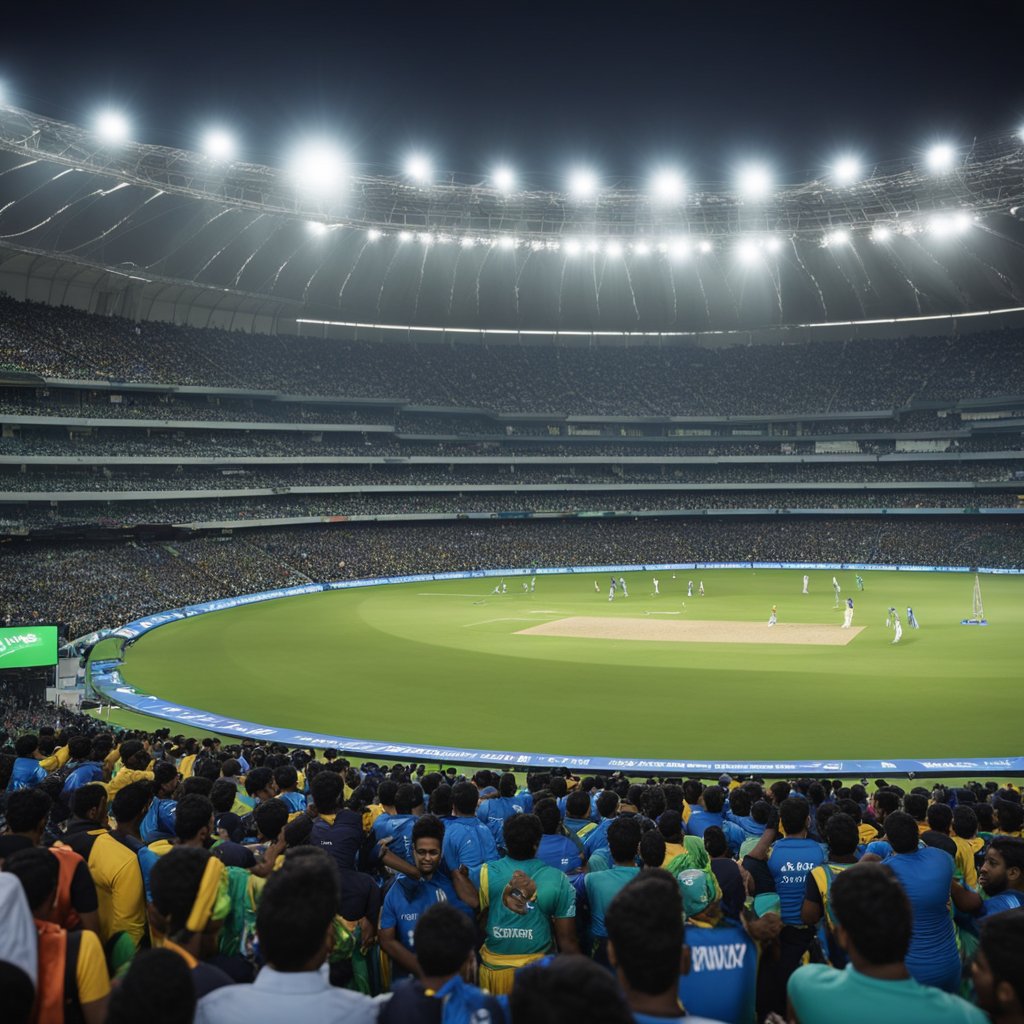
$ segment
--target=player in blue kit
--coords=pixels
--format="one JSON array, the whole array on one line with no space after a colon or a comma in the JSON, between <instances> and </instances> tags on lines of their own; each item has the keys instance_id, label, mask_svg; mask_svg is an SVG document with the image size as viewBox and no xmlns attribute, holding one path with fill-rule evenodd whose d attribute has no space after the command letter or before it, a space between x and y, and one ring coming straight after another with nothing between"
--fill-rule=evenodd
<instances>
[{"instance_id":1,"label":"player in blue kit","mask_svg":"<svg viewBox=\"0 0 1024 1024\"><path fill-rule=\"evenodd\" d=\"M444 869L450 876L462 866L471 868L478 867L485 862L498 859L499 854L491 829L477 819L478 791L471 782L456 783L452 790L452 806L454 817L446 826L442 853Z\"/></svg>"},{"instance_id":2,"label":"player in blue kit","mask_svg":"<svg viewBox=\"0 0 1024 1024\"><path fill-rule=\"evenodd\" d=\"M412 812L418 798L417 787L410 783L403 783L396 788L394 799L395 814L382 813L373 821L372 832L377 841L390 837L390 852L412 864L412 831L418 819Z\"/></svg>"}]
</instances>

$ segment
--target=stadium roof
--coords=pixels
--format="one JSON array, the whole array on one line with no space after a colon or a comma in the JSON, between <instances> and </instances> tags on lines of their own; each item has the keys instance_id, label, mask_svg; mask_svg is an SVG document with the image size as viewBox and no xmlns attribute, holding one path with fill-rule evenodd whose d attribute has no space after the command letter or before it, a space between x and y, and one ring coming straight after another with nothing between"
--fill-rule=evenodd
<instances>
[{"instance_id":1,"label":"stadium roof","mask_svg":"<svg viewBox=\"0 0 1024 1024\"><path fill-rule=\"evenodd\" d=\"M74 289L95 295L132 287L167 305L374 324L545 331L700 332L957 313L1024 306L1024 141L1008 132L954 152L951 168L938 173L923 160L882 165L849 186L822 180L775 188L757 202L719 185L693 188L679 202L661 203L636 188L610 188L585 201L547 190L510 192L453 178L431 186L379 175L353 174L337 192L307 191L287 171L261 165L222 162L191 152L129 142L113 145L87 130L9 107L0 107L0 278L24 277L27 295L68 302Z\"/></svg>"}]
</instances>

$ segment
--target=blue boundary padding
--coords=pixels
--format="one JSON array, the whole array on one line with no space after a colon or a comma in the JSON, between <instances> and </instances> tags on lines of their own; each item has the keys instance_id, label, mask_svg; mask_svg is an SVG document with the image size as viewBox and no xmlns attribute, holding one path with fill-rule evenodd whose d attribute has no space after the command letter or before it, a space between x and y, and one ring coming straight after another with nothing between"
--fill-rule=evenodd
<instances>
[{"instance_id":1,"label":"blue boundary padding","mask_svg":"<svg viewBox=\"0 0 1024 1024\"><path fill-rule=\"evenodd\" d=\"M988 774L1024 774L1024 757L1006 757L931 759L784 761L697 761L564 755L394 743L272 727L184 706L139 691L120 676L120 660L102 660L90 665L91 688L112 702L139 713L208 731L297 747L329 748L374 759L404 759L495 764L512 768L562 766L595 772L718 774L722 773L849 774L982 772ZM159 626L200 615L269 600L342 589L411 582L576 573L580 574L736 568L972 572L1020 575L1024 570L921 566L890 566L855 563L830 564L814 563L716 562L574 567L516 568L372 578L283 588L172 609L128 623L112 633L127 645Z\"/></svg>"}]
</instances>

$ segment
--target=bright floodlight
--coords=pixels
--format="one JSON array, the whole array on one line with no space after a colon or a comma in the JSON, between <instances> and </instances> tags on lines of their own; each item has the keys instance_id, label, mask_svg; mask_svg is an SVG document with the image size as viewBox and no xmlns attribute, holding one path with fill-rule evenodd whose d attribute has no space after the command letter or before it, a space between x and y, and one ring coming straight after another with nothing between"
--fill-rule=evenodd
<instances>
[{"instance_id":1,"label":"bright floodlight","mask_svg":"<svg viewBox=\"0 0 1024 1024\"><path fill-rule=\"evenodd\" d=\"M234 138L227 132L221 129L214 128L206 132L203 138L202 143L205 154L213 160L228 161L234 157L236 150L236 144Z\"/></svg>"},{"instance_id":2,"label":"bright floodlight","mask_svg":"<svg viewBox=\"0 0 1024 1024\"><path fill-rule=\"evenodd\" d=\"M770 174L765 166L752 164L742 168L738 177L738 188L743 197L751 199L763 198L771 191L772 183Z\"/></svg>"},{"instance_id":3,"label":"bright floodlight","mask_svg":"<svg viewBox=\"0 0 1024 1024\"><path fill-rule=\"evenodd\" d=\"M413 233L407 230L403 230L398 234L399 241L404 243L412 241L414 237Z\"/></svg>"},{"instance_id":4,"label":"bright floodlight","mask_svg":"<svg viewBox=\"0 0 1024 1024\"><path fill-rule=\"evenodd\" d=\"M955 160L955 151L952 145L945 142L932 147L926 154L926 161L928 168L934 172L940 172L950 170Z\"/></svg>"},{"instance_id":5,"label":"bright floodlight","mask_svg":"<svg viewBox=\"0 0 1024 1024\"><path fill-rule=\"evenodd\" d=\"M690 243L685 239L674 239L670 244L668 248L669 255L674 259L681 260L689 256L691 250Z\"/></svg>"},{"instance_id":6,"label":"bright floodlight","mask_svg":"<svg viewBox=\"0 0 1024 1024\"><path fill-rule=\"evenodd\" d=\"M857 158L852 156L843 156L837 160L833 167L833 178L838 185L849 185L859 180L862 175L861 165Z\"/></svg>"},{"instance_id":7,"label":"bright floodlight","mask_svg":"<svg viewBox=\"0 0 1024 1024\"><path fill-rule=\"evenodd\" d=\"M871 236L872 240L878 243L883 243L888 241L891 236L891 231L887 226L881 225L877 225L872 229Z\"/></svg>"},{"instance_id":8,"label":"bright floodlight","mask_svg":"<svg viewBox=\"0 0 1024 1024\"><path fill-rule=\"evenodd\" d=\"M431 180L432 176L432 166L430 161L424 154L413 154L407 160L405 166L405 171L406 175L418 183L425 184Z\"/></svg>"},{"instance_id":9,"label":"bright floodlight","mask_svg":"<svg viewBox=\"0 0 1024 1024\"><path fill-rule=\"evenodd\" d=\"M591 197L598 191L598 179L594 172L585 168L577 168L571 172L568 183L569 191L573 198L584 199Z\"/></svg>"},{"instance_id":10,"label":"bright floodlight","mask_svg":"<svg viewBox=\"0 0 1024 1024\"><path fill-rule=\"evenodd\" d=\"M623 251L621 243L615 240L612 240L607 243L605 247L605 252L606 256L616 258L621 256Z\"/></svg>"},{"instance_id":11,"label":"bright floodlight","mask_svg":"<svg viewBox=\"0 0 1024 1024\"><path fill-rule=\"evenodd\" d=\"M765 250L773 254L778 253L782 247L782 243L780 239L774 236L767 239L764 244Z\"/></svg>"},{"instance_id":12,"label":"bright floodlight","mask_svg":"<svg viewBox=\"0 0 1024 1024\"><path fill-rule=\"evenodd\" d=\"M367 239L370 241L375 241L380 239L382 235L381 230L376 228L371 228L367 230Z\"/></svg>"},{"instance_id":13,"label":"bright floodlight","mask_svg":"<svg viewBox=\"0 0 1024 1024\"><path fill-rule=\"evenodd\" d=\"M502 235L499 240L499 246L501 249L508 250L515 248L516 244L516 240L514 237L506 235Z\"/></svg>"},{"instance_id":14,"label":"bright floodlight","mask_svg":"<svg viewBox=\"0 0 1024 1024\"><path fill-rule=\"evenodd\" d=\"M972 220L968 213L961 211L954 216L953 221L953 227L958 232L963 232L969 229L972 224Z\"/></svg>"},{"instance_id":15,"label":"bright floodlight","mask_svg":"<svg viewBox=\"0 0 1024 1024\"><path fill-rule=\"evenodd\" d=\"M295 151L290 164L291 175L300 188L309 192L323 194L336 190L342 183L345 170L345 162L339 150L332 143L322 140L313 140L303 144Z\"/></svg>"},{"instance_id":16,"label":"bright floodlight","mask_svg":"<svg viewBox=\"0 0 1024 1024\"><path fill-rule=\"evenodd\" d=\"M835 229L827 234L825 240L826 247L839 247L847 244L850 240L849 233L844 229Z\"/></svg>"},{"instance_id":17,"label":"bright floodlight","mask_svg":"<svg viewBox=\"0 0 1024 1024\"><path fill-rule=\"evenodd\" d=\"M570 239L565 244L564 248L567 255L574 257L579 255L582 250L582 245L577 239Z\"/></svg>"},{"instance_id":18,"label":"bright floodlight","mask_svg":"<svg viewBox=\"0 0 1024 1024\"><path fill-rule=\"evenodd\" d=\"M650 188L654 198L660 202L673 202L681 200L684 194L684 184L682 176L676 171L670 168L664 168L659 170L652 176Z\"/></svg>"},{"instance_id":19,"label":"bright floodlight","mask_svg":"<svg viewBox=\"0 0 1024 1024\"><path fill-rule=\"evenodd\" d=\"M703 254L709 254L712 250L712 243L706 239L700 241L698 245L698 250Z\"/></svg>"},{"instance_id":20,"label":"bright floodlight","mask_svg":"<svg viewBox=\"0 0 1024 1024\"><path fill-rule=\"evenodd\" d=\"M752 265L758 258L759 254L757 245L750 239L739 242L736 252L739 260L746 265Z\"/></svg>"},{"instance_id":21,"label":"bright floodlight","mask_svg":"<svg viewBox=\"0 0 1024 1024\"><path fill-rule=\"evenodd\" d=\"M475 239L471 236L463 236L460 241L461 246L464 248L472 248L475 244Z\"/></svg>"},{"instance_id":22,"label":"bright floodlight","mask_svg":"<svg viewBox=\"0 0 1024 1024\"><path fill-rule=\"evenodd\" d=\"M648 255L650 252L650 247L648 243L641 241L633 244L633 250L634 254L642 256Z\"/></svg>"},{"instance_id":23,"label":"bright floodlight","mask_svg":"<svg viewBox=\"0 0 1024 1024\"><path fill-rule=\"evenodd\" d=\"M502 165L496 168L491 176L495 188L504 193L512 192L515 187L516 177L514 172L510 167Z\"/></svg>"},{"instance_id":24,"label":"bright floodlight","mask_svg":"<svg viewBox=\"0 0 1024 1024\"><path fill-rule=\"evenodd\" d=\"M323 236L328 230L326 225L320 222L309 222L307 226L310 234L316 237Z\"/></svg>"},{"instance_id":25,"label":"bright floodlight","mask_svg":"<svg viewBox=\"0 0 1024 1024\"><path fill-rule=\"evenodd\" d=\"M116 110L105 110L98 115L95 125L97 134L105 141L109 143L120 143L126 141L129 135L129 125L125 116Z\"/></svg>"}]
</instances>

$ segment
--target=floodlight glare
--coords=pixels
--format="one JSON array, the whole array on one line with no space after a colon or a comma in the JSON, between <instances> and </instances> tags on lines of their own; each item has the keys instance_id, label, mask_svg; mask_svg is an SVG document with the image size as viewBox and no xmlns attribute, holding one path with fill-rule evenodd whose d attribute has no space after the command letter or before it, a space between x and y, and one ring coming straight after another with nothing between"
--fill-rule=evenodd
<instances>
[{"instance_id":1,"label":"floodlight glare","mask_svg":"<svg viewBox=\"0 0 1024 1024\"><path fill-rule=\"evenodd\" d=\"M650 246L645 242L640 242L633 244L633 254L643 256L650 254Z\"/></svg>"},{"instance_id":2,"label":"floodlight glare","mask_svg":"<svg viewBox=\"0 0 1024 1024\"><path fill-rule=\"evenodd\" d=\"M224 161L232 160L236 151L236 144L234 138L227 132L221 129L214 128L206 132L202 141L203 149L206 155L213 160Z\"/></svg>"},{"instance_id":3,"label":"floodlight glare","mask_svg":"<svg viewBox=\"0 0 1024 1024\"><path fill-rule=\"evenodd\" d=\"M367 239L370 241L375 241L381 238L382 234L381 230L376 228L371 228L367 230Z\"/></svg>"},{"instance_id":4,"label":"floodlight glare","mask_svg":"<svg viewBox=\"0 0 1024 1024\"><path fill-rule=\"evenodd\" d=\"M129 125L125 116L120 112L113 110L105 110L98 115L95 123L96 131L102 140L109 143L120 143L126 141L129 135Z\"/></svg>"},{"instance_id":5,"label":"floodlight glare","mask_svg":"<svg viewBox=\"0 0 1024 1024\"><path fill-rule=\"evenodd\" d=\"M877 225L872 229L871 236L872 240L878 243L883 243L888 241L891 236L891 232L889 228L883 225Z\"/></svg>"},{"instance_id":6,"label":"floodlight glare","mask_svg":"<svg viewBox=\"0 0 1024 1024\"><path fill-rule=\"evenodd\" d=\"M764 248L770 253L774 254L779 252L782 247L782 243L780 239L776 237L769 237L764 244Z\"/></svg>"},{"instance_id":7,"label":"floodlight glare","mask_svg":"<svg viewBox=\"0 0 1024 1024\"><path fill-rule=\"evenodd\" d=\"M463 236L460 241L461 246L464 248L472 248L475 244L475 239L470 236Z\"/></svg>"},{"instance_id":8,"label":"floodlight glare","mask_svg":"<svg viewBox=\"0 0 1024 1024\"><path fill-rule=\"evenodd\" d=\"M682 176L676 171L670 168L664 168L655 172L651 180L651 191L655 199L661 202L675 202L681 200L685 192Z\"/></svg>"},{"instance_id":9,"label":"floodlight glare","mask_svg":"<svg viewBox=\"0 0 1024 1024\"><path fill-rule=\"evenodd\" d=\"M591 240L587 246L587 251L592 254L596 254L600 251L600 247L599 243L595 240Z\"/></svg>"},{"instance_id":10,"label":"floodlight glare","mask_svg":"<svg viewBox=\"0 0 1024 1024\"><path fill-rule=\"evenodd\" d=\"M829 247L839 247L847 244L850 240L849 233L843 229L835 229L827 234L825 238L825 245Z\"/></svg>"},{"instance_id":11,"label":"floodlight glare","mask_svg":"<svg viewBox=\"0 0 1024 1024\"><path fill-rule=\"evenodd\" d=\"M752 265L758 258L759 254L757 246L754 242L748 239L740 242L737 247L736 252L738 258L744 265Z\"/></svg>"},{"instance_id":12,"label":"floodlight glare","mask_svg":"<svg viewBox=\"0 0 1024 1024\"><path fill-rule=\"evenodd\" d=\"M607 243L605 247L605 252L606 256L616 258L621 256L623 251L621 243L615 240L612 240Z\"/></svg>"},{"instance_id":13,"label":"floodlight glare","mask_svg":"<svg viewBox=\"0 0 1024 1024\"><path fill-rule=\"evenodd\" d=\"M423 184L429 183L432 177L432 165L428 158L422 154L413 154L407 160L405 166L405 172L408 177L417 182Z\"/></svg>"},{"instance_id":14,"label":"floodlight glare","mask_svg":"<svg viewBox=\"0 0 1024 1024\"><path fill-rule=\"evenodd\" d=\"M972 218L965 212L960 212L953 217L953 227L958 233L968 230L972 225Z\"/></svg>"},{"instance_id":15,"label":"floodlight glare","mask_svg":"<svg viewBox=\"0 0 1024 1024\"><path fill-rule=\"evenodd\" d=\"M420 232L417 237L422 244L429 246L435 242L435 237L432 233L426 232Z\"/></svg>"},{"instance_id":16,"label":"floodlight glare","mask_svg":"<svg viewBox=\"0 0 1024 1024\"><path fill-rule=\"evenodd\" d=\"M701 240L698 245L699 251L703 254L709 254L712 250L712 243L707 240Z\"/></svg>"},{"instance_id":17,"label":"floodlight glare","mask_svg":"<svg viewBox=\"0 0 1024 1024\"><path fill-rule=\"evenodd\" d=\"M928 228L931 233L937 237L944 237L951 233L953 226L952 221L947 217L943 215L936 215L929 220L928 224Z\"/></svg>"},{"instance_id":18,"label":"floodlight glare","mask_svg":"<svg viewBox=\"0 0 1024 1024\"><path fill-rule=\"evenodd\" d=\"M577 239L570 239L565 244L564 248L567 255L574 257L579 255L582 250L582 245Z\"/></svg>"},{"instance_id":19,"label":"floodlight glare","mask_svg":"<svg viewBox=\"0 0 1024 1024\"><path fill-rule=\"evenodd\" d=\"M598 186L597 176L591 170L584 168L577 168L571 172L568 183L569 191L573 198L584 199L591 197L597 192Z\"/></svg>"},{"instance_id":20,"label":"floodlight glare","mask_svg":"<svg viewBox=\"0 0 1024 1024\"><path fill-rule=\"evenodd\" d=\"M668 252L673 259L679 260L684 259L690 255L690 246L689 242L683 239L676 239L669 244Z\"/></svg>"},{"instance_id":21,"label":"floodlight glare","mask_svg":"<svg viewBox=\"0 0 1024 1024\"><path fill-rule=\"evenodd\" d=\"M513 236L502 235L499 240L499 246L501 249L508 250L515 248L516 244L516 240Z\"/></svg>"},{"instance_id":22,"label":"floodlight glare","mask_svg":"<svg viewBox=\"0 0 1024 1024\"><path fill-rule=\"evenodd\" d=\"M337 190L342 183L345 170L345 162L339 150L331 143L325 140L312 140L302 144L295 152L290 163L291 175L298 187L311 193L324 194Z\"/></svg>"},{"instance_id":23,"label":"floodlight glare","mask_svg":"<svg viewBox=\"0 0 1024 1024\"><path fill-rule=\"evenodd\" d=\"M499 191L505 193L511 192L515 188L516 180L516 176L512 169L506 166L500 166L493 171L492 180L495 188Z\"/></svg>"},{"instance_id":24,"label":"floodlight glare","mask_svg":"<svg viewBox=\"0 0 1024 1024\"><path fill-rule=\"evenodd\" d=\"M861 165L857 158L849 155L839 158L834 165L832 174L835 181L838 185L849 185L859 180L862 175Z\"/></svg>"},{"instance_id":25,"label":"floodlight glare","mask_svg":"<svg viewBox=\"0 0 1024 1024\"><path fill-rule=\"evenodd\" d=\"M771 176L766 167L759 164L751 164L742 168L738 177L738 188L743 197L751 199L763 198L770 193L772 185Z\"/></svg>"},{"instance_id":26,"label":"floodlight glare","mask_svg":"<svg viewBox=\"0 0 1024 1024\"><path fill-rule=\"evenodd\" d=\"M952 145L945 142L932 147L926 155L926 163L929 169L935 172L942 172L951 169L955 158L955 151Z\"/></svg>"},{"instance_id":27,"label":"floodlight glare","mask_svg":"<svg viewBox=\"0 0 1024 1024\"><path fill-rule=\"evenodd\" d=\"M320 237L327 233L328 229L326 225L320 222L310 222L306 225L310 234L316 237Z\"/></svg>"},{"instance_id":28,"label":"floodlight glare","mask_svg":"<svg viewBox=\"0 0 1024 1024\"><path fill-rule=\"evenodd\" d=\"M398 234L399 241L405 243L413 240L414 236L413 233L407 230L403 230Z\"/></svg>"}]
</instances>

